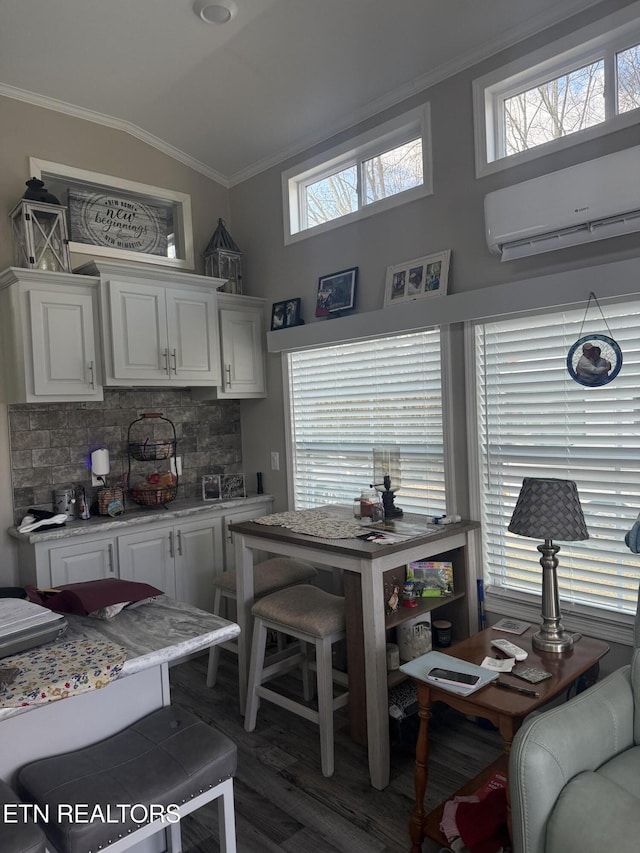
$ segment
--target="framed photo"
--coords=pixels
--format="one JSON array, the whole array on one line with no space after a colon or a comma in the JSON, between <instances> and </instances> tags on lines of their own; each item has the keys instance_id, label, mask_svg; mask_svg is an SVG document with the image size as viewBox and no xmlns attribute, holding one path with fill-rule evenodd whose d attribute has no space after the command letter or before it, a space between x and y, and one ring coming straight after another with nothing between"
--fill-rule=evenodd
<instances>
[{"instance_id":1,"label":"framed photo","mask_svg":"<svg viewBox=\"0 0 640 853\"><path fill-rule=\"evenodd\" d=\"M296 298L274 303L272 307L271 326L271 330L276 330L302 324L301 315L301 298Z\"/></svg>"},{"instance_id":2,"label":"framed photo","mask_svg":"<svg viewBox=\"0 0 640 853\"><path fill-rule=\"evenodd\" d=\"M221 499L221 476L212 474L213 475L204 475L202 478L202 499L205 501L217 500Z\"/></svg>"},{"instance_id":3,"label":"framed photo","mask_svg":"<svg viewBox=\"0 0 640 853\"><path fill-rule=\"evenodd\" d=\"M220 486L221 496L223 499L238 498L246 497L244 473L236 473L234 474L226 474L220 476Z\"/></svg>"},{"instance_id":4,"label":"framed photo","mask_svg":"<svg viewBox=\"0 0 640 853\"><path fill-rule=\"evenodd\" d=\"M355 308L355 295L358 273L358 266L319 278L315 316L324 317L347 310Z\"/></svg>"},{"instance_id":5,"label":"framed photo","mask_svg":"<svg viewBox=\"0 0 640 853\"><path fill-rule=\"evenodd\" d=\"M32 157L29 161L31 174L43 180L48 188L67 208L71 252L133 261L167 265L179 269L194 269L194 257L190 195L37 159Z\"/></svg>"},{"instance_id":6,"label":"framed photo","mask_svg":"<svg viewBox=\"0 0 640 853\"><path fill-rule=\"evenodd\" d=\"M388 267L386 277L384 307L400 304L416 300L446 295L447 291L451 250L447 250L442 252Z\"/></svg>"}]
</instances>

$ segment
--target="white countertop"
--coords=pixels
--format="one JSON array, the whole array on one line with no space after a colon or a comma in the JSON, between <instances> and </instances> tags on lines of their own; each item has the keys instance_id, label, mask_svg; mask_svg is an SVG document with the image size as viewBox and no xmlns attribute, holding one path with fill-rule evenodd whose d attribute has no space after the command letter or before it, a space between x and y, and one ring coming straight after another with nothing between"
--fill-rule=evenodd
<instances>
[{"instance_id":1,"label":"white countertop","mask_svg":"<svg viewBox=\"0 0 640 853\"><path fill-rule=\"evenodd\" d=\"M162 595L152 602L122 611L112 619L104 620L67 614L69 629L55 642L64 643L85 639L93 641L106 640L124 647L127 657L120 678L166 663L170 665L219 643L235 638L240 632L239 626L220 617ZM0 720L26 712L41 706L34 705L24 708L8 708L0 710ZM3 659L2 664L10 666L11 657Z\"/></svg>"},{"instance_id":2,"label":"white countertop","mask_svg":"<svg viewBox=\"0 0 640 853\"><path fill-rule=\"evenodd\" d=\"M214 511L219 515L261 504L265 505L264 514L268 514L273 497L269 495L255 495L249 497L226 500L206 501L199 500L187 501L176 501L167 505L166 509L162 507L143 507L127 501L125 513L115 518L107 516L93 516L86 520L71 520L56 528L23 534L19 533L16 527L8 528L9 535L23 542L34 543L67 539L90 534L95 535L163 521L170 523L174 520Z\"/></svg>"}]
</instances>

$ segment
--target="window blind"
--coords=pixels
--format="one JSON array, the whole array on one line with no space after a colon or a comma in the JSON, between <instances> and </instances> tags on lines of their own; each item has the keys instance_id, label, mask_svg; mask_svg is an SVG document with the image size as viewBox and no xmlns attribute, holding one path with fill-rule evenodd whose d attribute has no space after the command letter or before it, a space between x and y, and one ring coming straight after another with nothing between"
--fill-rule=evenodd
<instances>
[{"instance_id":1,"label":"window blind","mask_svg":"<svg viewBox=\"0 0 640 853\"><path fill-rule=\"evenodd\" d=\"M629 552L623 537L635 521L640 505L640 301L605 307L606 325L597 311L586 318L584 309L487 323L476 327L475 353L484 566L487 588L494 593L540 593L542 575L536 541L508 533L507 528L524 476L551 477L576 481L590 538L584 542L556 543L560 545L558 579L564 611L589 612L591 607L634 614L640 573L640 556ZM578 338L590 334L610 334L623 350L623 365L618 377L606 385L589 389L570 378L565 365L568 351Z\"/></svg>"},{"instance_id":2,"label":"window blind","mask_svg":"<svg viewBox=\"0 0 640 853\"><path fill-rule=\"evenodd\" d=\"M396 504L406 510L425 514L445 512L445 497L440 342L439 329L295 352L288 355L289 391L295 509L302 509L332 503L347 505L373 482L373 449L391 445L400 449L401 482L391 484L397 489Z\"/></svg>"}]
</instances>

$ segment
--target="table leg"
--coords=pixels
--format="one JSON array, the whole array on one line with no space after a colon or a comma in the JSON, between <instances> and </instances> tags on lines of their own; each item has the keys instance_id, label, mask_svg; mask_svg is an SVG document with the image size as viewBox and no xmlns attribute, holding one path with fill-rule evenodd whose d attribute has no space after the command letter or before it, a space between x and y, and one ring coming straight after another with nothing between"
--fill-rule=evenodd
<instances>
[{"instance_id":1,"label":"table leg","mask_svg":"<svg viewBox=\"0 0 640 853\"><path fill-rule=\"evenodd\" d=\"M411 853L421 853L424 836L424 821L425 817L424 802L428 779L428 758L429 746L428 739L429 723L431 716L431 700L428 688L423 688L421 684L418 688L420 727L416 747L416 752L414 772L415 800L413 812L409 825L409 832L412 842Z\"/></svg>"},{"instance_id":2,"label":"table leg","mask_svg":"<svg viewBox=\"0 0 640 853\"><path fill-rule=\"evenodd\" d=\"M524 718L501 716L499 719L499 729L503 742L503 749L506 760L506 766L508 769L509 756L511 749L513 740L516 733L522 724ZM507 804L507 823L509 838L513 839L512 830L512 819L509 786L508 783L506 788Z\"/></svg>"},{"instance_id":3,"label":"table leg","mask_svg":"<svg viewBox=\"0 0 640 853\"><path fill-rule=\"evenodd\" d=\"M351 738L361 746L367 746L366 693L364 674L364 652L361 581L360 575L346 570L343 574L343 588L345 600L346 624L346 638L349 684L349 702L348 706Z\"/></svg>"},{"instance_id":4,"label":"table leg","mask_svg":"<svg viewBox=\"0 0 640 853\"><path fill-rule=\"evenodd\" d=\"M248 674L252 635L252 623L251 610L254 600L253 551L245 545L244 538L241 534L234 534L235 544L235 553L237 596L237 611L236 620L241 629L237 640L238 646L239 702L241 715L244 715L247 696Z\"/></svg>"}]
</instances>

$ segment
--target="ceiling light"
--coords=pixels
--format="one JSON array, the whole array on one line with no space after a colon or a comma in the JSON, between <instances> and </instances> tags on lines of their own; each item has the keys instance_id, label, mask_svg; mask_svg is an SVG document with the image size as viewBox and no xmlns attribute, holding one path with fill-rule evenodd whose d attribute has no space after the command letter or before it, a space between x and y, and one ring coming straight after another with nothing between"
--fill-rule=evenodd
<instances>
[{"instance_id":1,"label":"ceiling light","mask_svg":"<svg viewBox=\"0 0 640 853\"><path fill-rule=\"evenodd\" d=\"M228 0L223 3L213 3L208 0L196 0L193 6L195 14L203 21L207 23L224 24L228 22L235 16L237 9L236 4Z\"/></svg>"}]
</instances>

